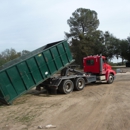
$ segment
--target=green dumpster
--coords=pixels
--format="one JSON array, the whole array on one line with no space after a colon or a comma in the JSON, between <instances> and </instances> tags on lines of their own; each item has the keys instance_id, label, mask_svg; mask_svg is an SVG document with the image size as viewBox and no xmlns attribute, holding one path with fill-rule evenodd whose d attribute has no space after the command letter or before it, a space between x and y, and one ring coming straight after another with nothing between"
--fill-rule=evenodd
<instances>
[{"instance_id":1,"label":"green dumpster","mask_svg":"<svg viewBox=\"0 0 130 130\"><path fill-rule=\"evenodd\" d=\"M54 74L61 70L65 67L69 65L74 61L71 54L68 43L65 41L60 41L52 43L46 45L31 52L26 55L22 56L7 63L0 67L0 101L7 104L11 104L14 99L25 93L30 89L38 85L47 79Z\"/></svg>"}]
</instances>

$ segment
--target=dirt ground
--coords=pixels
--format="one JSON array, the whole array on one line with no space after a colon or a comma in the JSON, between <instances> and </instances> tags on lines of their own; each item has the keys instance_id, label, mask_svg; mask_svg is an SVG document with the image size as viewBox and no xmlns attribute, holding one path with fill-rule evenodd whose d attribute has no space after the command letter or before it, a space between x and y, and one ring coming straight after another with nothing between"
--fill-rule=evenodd
<instances>
[{"instance_id":1,"label":"dirt ground","mask_svg":"<svg viewBox=\"0 0 130 130\"><path fill-rule=\"evenodd\" d=\"M30 130L45 129L45 126L51 124L56 126L56 128L50 128L56 130L130 130L130 68L124 69L123 68L123 73L116 74L116 78L113 84L105 84L107 83L99 84L100 83L86 85L83 91L75 91L67 95L50 95L46 93L42 93L38 94L34 89L28 94L26 94L15 100L11 106L4 105L0 105L0 130Z\"/></svg>"}]
</instances>

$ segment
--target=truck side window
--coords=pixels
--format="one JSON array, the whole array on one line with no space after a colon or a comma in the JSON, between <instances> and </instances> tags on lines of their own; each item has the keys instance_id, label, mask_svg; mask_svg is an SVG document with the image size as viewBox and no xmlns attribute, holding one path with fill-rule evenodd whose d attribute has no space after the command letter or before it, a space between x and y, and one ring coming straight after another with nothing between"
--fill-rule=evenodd
<instances>
[{"instance_id":1,"label":"truck side window","mask_svg":"<svg viewBox=\"0 0 130 130\"><path fill-rule=\"evenodd\" d=\"M86 62L87 65L94 65L94 60L92 59L88 60Z\"/></svg>"}]
</instances>

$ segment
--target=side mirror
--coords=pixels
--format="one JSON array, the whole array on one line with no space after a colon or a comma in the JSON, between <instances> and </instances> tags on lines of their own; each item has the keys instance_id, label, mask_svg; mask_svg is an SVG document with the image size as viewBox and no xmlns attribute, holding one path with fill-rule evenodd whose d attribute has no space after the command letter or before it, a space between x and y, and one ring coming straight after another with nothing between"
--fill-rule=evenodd
<instances>
[{"instance_id":1,"label":"side mirror","mask_svg":"<svg viewBox=\"0 0 130 130\"><path fill-rule=\"evenodd\" d=\"M105 63L109 62L108 61L108 58L104 58L103 61Z\"/></svg>"}]
</instances>

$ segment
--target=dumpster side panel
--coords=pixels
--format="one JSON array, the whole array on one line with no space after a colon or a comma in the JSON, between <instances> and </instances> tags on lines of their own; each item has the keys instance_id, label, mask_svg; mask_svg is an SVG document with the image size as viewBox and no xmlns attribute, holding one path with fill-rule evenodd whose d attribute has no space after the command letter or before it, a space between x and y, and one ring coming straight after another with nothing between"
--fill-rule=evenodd
<instances>
[{"instance_id":1,"label":"dumpster side panel","mask_svg":"<svg viewBox=\"0 0 130 130\"><path fill-rule=\"evenodd\" d=\"M50 76L50 72L45 60L44 55L43 57L43 53L41 53L35 56L38 66L39 70L41 73L43 80L44 80L48 77Z\"/></svg>"},{"instance_id":2,"label":"dumpster side panel","mask_svg":"<svg viewBox=\"0 0 130 130\"><path fill-rule=\"evenodd\" d=\"M63 66L68 63L67 57L66 54L65 49L63 45L64 44L59 44L58 47L59 54L62 62L63 64Z\"/></svg>"},{"instance_id":3,"label":"dumpster side panel","mask_svg":"<svg viewBox=\"0 0 130 130\"><path fill-rule=\"evenodd\" d=\"M42 76L39 70L38 66L34 57L29 59L28 58L27 62L30 72L34 80L35 84L37 84L41 82L42 80Z\"/></svg>"},{"instance_id":4,"label":"dumpster side panel","mask_svg":"<svg viewBox=\"0 0 130 130\"><path fill-rule=\"evenodd\" d=\"M21 77L16 67L16 66L9 68L7 71L8 76L10 80L10 81L14 87L17 93L19 94L23 93L26 89Z\"/></svg>"},{"instance_id":5,"label":"dumpster side panel","mask_svg":"<svg viewBox=\"0 0 130 130\"><path fill-rule=\"evenodd\" d=\"M25 85L26 89L28 89L32 86L35 86L35 81L34 81L32 76L29 70L28 66L26 62L23 62L17 65L18 69L18 70Z\"/></svg>"},{"instance_id":6,"label":"dumpster side panel","mask_svg":"<svg viewBox=\"0 0 130 130\"><path fill-rule=\"evenodd\" d=\"M53 59L56 65L56 68L60 69L63 65L60 57L58 52L58 48L57 47L53 47L52 49L51 47L51 54L52 52Z\"/></svg>"},{"instance_id":7,"label":"dumpster side panel","mask_svg":"<svg viewBox=\"0 0 130 130\"><path fill-rule=\"evenodd\" d=\"M52 75L55 71L56 73L57 68L56 70L56 66L51 53L50 49L43 52L43 53L45 57L46 62L50 72Z\"/></svg>"},{"instance_id":8,"label":"dumpster side panel","mask_svg":"<svg viewBox=\"0 0 130 130\"><path fill-rule=\"evenodd\" d=\"M0 88L1 90L0 97L3 103L4 102L8 102L15 98L17 96L17 92L13 86L13 85L10 81L6 72L5 71L1 73L0 74Z\"/></svg>"},{"instance_id":9,"label":"dumpster side panel","mask_svg":"<svg viewBox=\"0 0 130 130\"><path fill-rule=\"evenodd\" d=\"M73 60L70 50L68 43L67 45L66 42L63 42L63 43L66 53L68 60L68 62L71 62Z\"/></svg>"}]
</instances>

